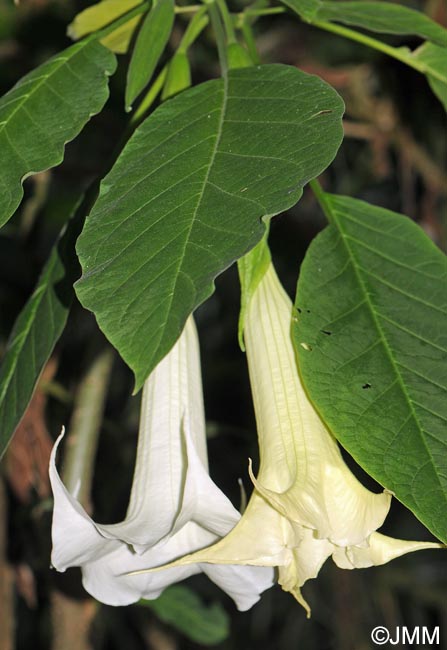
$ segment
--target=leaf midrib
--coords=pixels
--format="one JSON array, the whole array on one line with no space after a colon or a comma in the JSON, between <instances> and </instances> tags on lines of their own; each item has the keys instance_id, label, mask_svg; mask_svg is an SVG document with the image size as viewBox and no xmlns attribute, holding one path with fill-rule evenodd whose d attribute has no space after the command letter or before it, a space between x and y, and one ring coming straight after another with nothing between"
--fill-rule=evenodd
<instances>
[{"instance_id":1,"label":"leaf midrib","mask_svg":"<svg viewBox=\"0 0 447 650\"><path fill-rule=\"evenodd\" d=\"M414 408L412 399L408 393L400 371L397 366L392 354L392 350L377 318L371 298L364 281L357 269L356 259L348 244L347 239L342 229L339 219L339 213L329 203L329 208L331 212L334 222L337 226L342 241L344 245L353 268L355 276L365 296L365 303L367 304L380 340L381 340L385 349L387 355L394 370L403 394L405 398L412 416L417 425L419 436L427 452L427 455L434 471L434 474L442 492L444 495L444 489L440 481L432 455L424 438L420 433L425 430L421 424Z\"/></svg>"},{"instance_id":2,"label":"leaf midrib","mask_svg":"<svg viewBox=\"0 0 447 650\"><path fill-rule=\"evenodd\" d=\"M222 134L224 121L228 100L228 77L224 74L223 81L223 101L217 129L216 140L211 155L210 160L197 201L184 242L181 252L178 259L177 269L175 274L174 281L165 312L166 316L163 324L166 325L171 310L178 278L179 274L181 270L189 243L191 234L204 193L206 186L209 181L210 173L216 157ZM157 347L158 348L163 335L161 333Z\"/></svg>"}]
</instances>

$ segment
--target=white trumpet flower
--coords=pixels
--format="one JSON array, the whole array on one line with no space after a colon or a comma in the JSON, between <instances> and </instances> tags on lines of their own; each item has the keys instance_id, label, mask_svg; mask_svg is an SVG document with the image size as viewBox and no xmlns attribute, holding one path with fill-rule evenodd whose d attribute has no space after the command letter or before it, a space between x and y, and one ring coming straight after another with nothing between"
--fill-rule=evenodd
<instances>
[{"instance_id":1,"label":"white trumpet flower","mask_svg":"<svg viewBox=\"0 0 447 650\"><path fill-rule=\"evenodd\" d=\"M375 532L382 524L390 508L391 494L385 491L377 495L363 487L346 465L336 442L321 420L306 394L299 376L290 334L292 313L292 306L270 263L246 307L244 335L260 446L260 466L257 478L253 476L250 463L249 469L255 488L248 505L240 521L226 537L209 548L198 551L169 566L187 566L191 562L206 562L278 567L278 582L285 590L291 592L310 614L310 610L301 593L301 588L308 579L316 577L323 563L330 555L339 567L349 569L378 565L411 551L442 546L436 543L425 543L397 540Z\"/></svg>"},{"instance_id":2,"label":"white trumpet flower","mask_svg":"<svg viewBox=\"0 0 447 650\"><path fill-rule=\"evenodd\" d=\"M177 344L158 365L147 380L143 392L136 463L128 509L124 522L108 525L96 524L72 494L67 491L57 471L55 463L57 448L62 436L55 442L50 461L50 478L54 496L52 564L59 572L73 566L81 566L84 588L99 601L112 605L127 605L142 598L155 599L169 585L201 571L231 596L240 610L247 610L260 598L260 593L273 584L273 569L259 567L223 566L197 563L182 567L169 568L156 574L128 575L138 569L160 565L209 545L230 531L239 520L240 514L209 477L205 432L205 425L198 342L194 321L191 316Z\"/></svg>"}]
</instances>

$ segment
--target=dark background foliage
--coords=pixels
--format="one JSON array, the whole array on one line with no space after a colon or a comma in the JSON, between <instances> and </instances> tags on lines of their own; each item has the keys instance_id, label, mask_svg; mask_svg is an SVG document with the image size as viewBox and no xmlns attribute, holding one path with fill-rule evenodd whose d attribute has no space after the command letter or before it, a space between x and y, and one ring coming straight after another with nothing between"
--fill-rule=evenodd
<instances>
[{"instance_id":1,"label":"dark background foliage","mask_svg":"<svg viewBox=\"0 0 447 650\"><path fill-rule=\"evenodd\" d=\"M15 438L1 464L0 501L0 650L47 650L190 649L202 647L162 621L147 607L113 608L94 604L82 588L77 569L59 575L49 569L51 500L46 473L48 453L61 425L69 422L76 394L93 359L107 346L92 317L76 303L66 329ZM323 77L341 93L347 105L346 138L334 163L321 180L326 189L355 196L404 213L415 219L442 248L446 245L446 171L445 114L420 74L375 52L303 24L288 15L264 19L255 26L262 61L282 61ZM238 613L229 599L201 575L187 582L206 602L220 602L231 619L230 636L216 648L242 650L363 650L371 647L370 632L376 625L441 627L441 645L447 646L447 625L445 556L441 552L426 551L371 570L340 571L328 560L317 580L307 583L304 592L314 611L310 622L294 599L276 586L248 613ZM111 81L111 97L101 115L93 118L78 138L67 147L64 164L25 182L25 198L15 217L0 234L0 356L19 310L31 293L48 252L79 194L101 171L126 125L123 96L127 58L120 57L119 69ZM256 457L256 434L244 357L236 340L240 290L234 267L218 279L214 296L196 312L201 341L211 474L237 506L240 499L237 479L242 476L248 491L247 457ZM132 375L116 355L112 368L92 492L95 519L116 522L125 512L131 479L138 423L139 398L131 398ZM65 35L67 23L88 3L71 0L22 0L17 8L8 0L0 0L0 91L5 93L18 78L70 43ZM326 224L309 190L296 207L273 221L270 240L278 271L287 289L293 294L301 262L310 241ZM428 533L408 511L395 502L384 532L407 539L429 539ZM193 77L195 84L219 73L211 35L207 34L192 50ZM443 0L429 0L414 4L447 25L447 11ZM356 467L352 467L370 488L380 489ZM392 43L414 45L417 41L394 37ZM173 35L174 43L183 30L179 20Z\"/></svg>"}]
</instances>

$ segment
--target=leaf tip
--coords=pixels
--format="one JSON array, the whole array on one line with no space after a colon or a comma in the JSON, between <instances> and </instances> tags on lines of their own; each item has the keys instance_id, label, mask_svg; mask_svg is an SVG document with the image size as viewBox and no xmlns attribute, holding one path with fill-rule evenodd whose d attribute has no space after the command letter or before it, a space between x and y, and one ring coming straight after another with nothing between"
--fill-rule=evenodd
<instances>
[{"instance_id":1,"label":"leaf tip","mask_svg":"<svg viewBox=\"0 0 447 650\"><path fill-rule=\"evenodd\" d=\"M139 373L135 372L134 373L134 379L135 377L134 387L132 392L132 396L134 396L138 394L142 388L144 384L145 379L141 377Z\"/></svg>"}]
</instances>

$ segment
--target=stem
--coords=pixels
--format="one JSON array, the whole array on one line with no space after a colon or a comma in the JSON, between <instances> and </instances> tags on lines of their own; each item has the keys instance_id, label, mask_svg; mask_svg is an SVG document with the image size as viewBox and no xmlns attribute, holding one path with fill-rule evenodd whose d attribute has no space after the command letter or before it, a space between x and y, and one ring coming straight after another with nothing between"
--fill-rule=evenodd
<instances>
[{"instance_id":1,"label":"stem","mask_svg":"<svg viewBox=\"0 0 447 650\"><path fill-rule=\"evenodd\" d=\"M413 52L405 48L396 48L374 38L346 27L336 24L318 20L307 23L313 26L362 44L385 54L405 64L423 74L429 73L433 77L444 82L444 77L435 70L428 70L425 64L413 58ZM260 16L285 13L288 10L284 7L273 7L262 9L248 9L237 15L242 21L244 17L255 16Z\"/></svg>"},{"instance_id":2,"label":"stem","mask_svg":"<svg viewBox=\"0 0 447 650\"><path fill-rule=\"evenodd\" d=\"M207 13L207 6L203 4L197 11L190 21L181 39L177 52L186 54L188 49L195 41L208 24L208 16L203 15Z\"/></svg>"},{"instance_id":3,"label":"stem","mask_svg":"<svg viewBox=\"0 0 447 650\"><path fill-rule=\"evenodd\" d=\"M405 48L396 48L364 34L339 25L322 21L312 21L311 25L357 42L383 53L405 64L423 74L426 72L426 66L412 58L412 52ZM437 75L436 71L429 71L432 76L443 81L443 76Z\"/></svg>"},{"instance_id":4,"label":"stem","mask_svg":"<svg viewBox=\"0 0 447 650\"><path fill-rule=\"evenodd\" d=\"M317 179L314 179L309 182L309 184L315 196L327 219L330 225L333 222L332 215L326 201L326 194Z\"/></svg>"},{"instance_id":5,"label":"stem","mask_svg":"<svg viewBox=\"0 0 447 650\"><path fill-rule=\"evenodd\" d=\"M176 6L174 10L175 14L179 14L192 13L199 11L202 9L202 5L189 5L181 7Z\"/></svg>"},{"instance_id":6,"label":"stem","mask_svg":"<svg viewBox=\"0 0 447 650\"><path fill-rule=\"evenodd\" d=\"M396 48L364 34L337 24L321 21L314 21L310 24L312 25L360 43L382 52L401 61L406 62L406 55L404 55Z\"/></svg>"},{"instance_id":7,"label":"stem","mask_svg":"<svg viewBox=\"0 0 447 650\"><path fill-rule=\"evenodd\" d=\"M238 15L241 16L264 16L287 13L287 9L284 7L269 7L271 8L251 9L247 9Z\"/></svg>"},{"instance_id":8,"label":"stem","mask_svg":"<svg viewBox=\"0 0 447 650\"><path fill-rule=\"evenodd\" d=\"M212 26L215 34L221 70L223 76L227 76L228 70L228 64L226 52L226 35L223 27L219 10L214 0L207 2L208 9Z\"/></svg>"},{"instance_id":9,"label":"stem","mask_svg":"<svg viewBox=\"0 0 447 650\"><path fill-rule=\"evenodd\" d=\"M260 63L260 58L257 51L256 44L252 28L252 26L243 19L241 26L241 30L251 58L254 64L256 65Z\"/></svg>"},{"instance_id":10,"label":"stem","mask_svg":"<svg viewBox=\"0 0 447 650\"><path fill-rule=\"evenodd\" d=\"M88 509L95 456L109 378L113 360L113 351L107 348L94 360L82 381L77 394L73 413L70 424L62 473L62 477L68 491L76 494L78 501Z\"/></svg>"},{"instance_id":11,"label":"stem","mask_svg":"<svg viewBox=\"0 0 447 650\"><path fill-rule=\"evenodd\" d=\"M139 124L141 122L161 91L165 81L168 69L168 65L165 65L155 80L151 85L147 93L132 116L128 124L128 129L131 133Z\"/></svg>"},{"instance_id":12,"label":"stem","mask_svg":"<svg viewBox=\"0 0 447 650\"><path fill-rule=\"evenodd\" d=\"M236 43L237 41L233 24L232 18L229 11L227 6L225 0L216 0L223 22L226 34L227 40L227 44Z\"/></svg>"}]
</instances>

